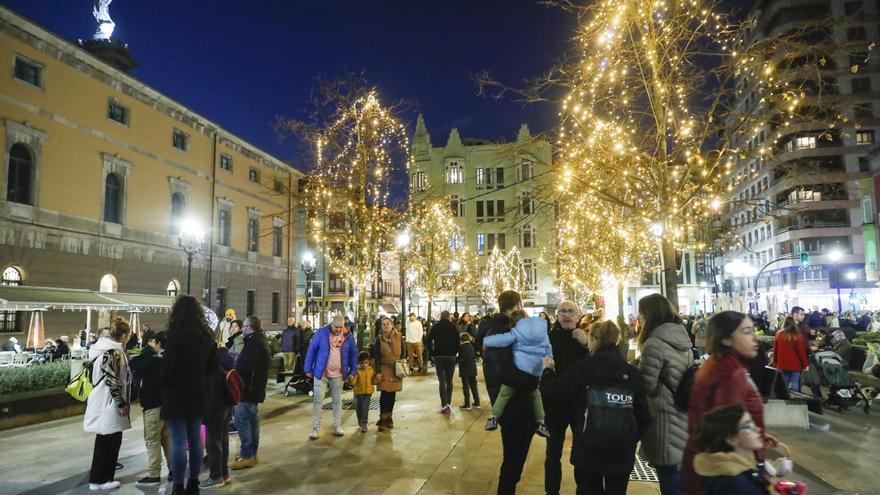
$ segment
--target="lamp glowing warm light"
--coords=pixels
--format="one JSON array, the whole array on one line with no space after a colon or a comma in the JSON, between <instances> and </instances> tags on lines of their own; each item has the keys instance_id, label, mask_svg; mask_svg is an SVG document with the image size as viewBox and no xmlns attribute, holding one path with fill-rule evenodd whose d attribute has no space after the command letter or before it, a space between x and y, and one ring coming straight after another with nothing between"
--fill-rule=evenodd
<instances>
[{"instance_id":1,"label":"lamp glowing warm light","mask_svg":"<svg viewBox=\"0 0 880 495\"><path fill-rule=\"evenodd\" d=\"M837 262L841 260L842 256L842 255L841 251L835 249L831 251L828 255L831 261L833 262Z\"/></svg>"},{"instance_id":2,"label":"lamp glowing warm light","mask_svg":"<svg viewBox=\"0 0 880 495\"><path fill-rule=\"evenodd\" d=\"M856 279L858 275L855 271L849 271L848 273L847 271L846 278L851 281L857 280Z\"/></svg>"}]
</instances>

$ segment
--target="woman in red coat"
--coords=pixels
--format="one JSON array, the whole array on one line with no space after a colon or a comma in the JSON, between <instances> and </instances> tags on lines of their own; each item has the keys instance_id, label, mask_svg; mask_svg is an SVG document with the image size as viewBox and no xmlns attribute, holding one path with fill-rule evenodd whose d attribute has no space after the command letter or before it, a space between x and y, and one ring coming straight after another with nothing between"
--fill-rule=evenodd
<instances>
[{"instance_id":1,"label":"woman in red coat","mask_svg":"<svg viewBox=\"0 0 880 495\"><path fill-rule=\"evenodd\" d=\"M703 491L699 478L694 471L693 460L698 451L694 443L696 431L704 414L712 409L722 406L740 404L744 406L761 432L764 432L763 401L761 395L748 374L748 360L755 358L760 351L753 322L746 314L732 311L723 311L713 316L708 322L707 339L707 351L712 355L700 368L695 376L689 399L688 422L688 438L684 453L682 468L684 490L689 495L702 495ZM774 447L777 442L772 436L764 434L765 447Z\"/></svg>"},{"instance_id":2,"label":"woman in red coat","mask_svg":"<svg viewBox=\"0 0 880 495\"><path fill-rule=\"evenodd\" d=\"M800 392L800 381L801 373L809 363L805 344L793 318L789 317L784 320L783 329L776 334L773 351L776 368L782 371L785 384L791 390Z\"/></svg>"}]
</instances>

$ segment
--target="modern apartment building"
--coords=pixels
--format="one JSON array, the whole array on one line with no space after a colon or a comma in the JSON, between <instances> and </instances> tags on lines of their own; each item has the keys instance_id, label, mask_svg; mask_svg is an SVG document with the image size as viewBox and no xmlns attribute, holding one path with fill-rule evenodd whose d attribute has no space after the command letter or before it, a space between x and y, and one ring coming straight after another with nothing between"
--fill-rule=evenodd
<instances>
[{"instance_id":1,"label":"modern apartment building","mask_svg":"<svg viewBox=\"0 0 880 495\"><path fill-rule=\"evenodd\" d=\"M495 143L483 139L461 138L457 129L452 129L443 147L433 147L424 119L420 114L412 141L413 164L410 170L410 205L416 204L429 198L444 198L448 203L468 249L477 256L479 268L483 269L493 249L506 250L516 247L521 253L524 263L527 287L524 293L526 305L536 310L557 303L553 251L555 221L553 205L543 202L538 193L550 180L552 149L549 143L532 137L526 125L521 126L515 143ZM491 306L495 303L481 300L477 289L465 297L458 297L459 312L484 311L484 302ZM455 300L438 300L433 307L436 313L445 309L454 310ZM426 311L426 304L416 299L416 306Z\"/></svg>"},{"instance_id":2,"label":"modern apartment building","mask_svg":"<svg viewBox=\"0 0 880 495\"><path fill-rule=\"evenodd\" d=\"M811 33L812 43L832 43L841 48L820 67L825 102L835 105L847 118L844 127L800 124L764 129L742 146L750 150L772 145L768 136L781 130L783 138L778 141L769 159L753 158L740 161L730 180L729 207L726 213L726 225L736 236L736 245L723 253L725 265L736 259L753 266L746 277L736 277L736 273L726 273L724 290L727 294L755 304L754 272L776 259L785 258L766 268L758 282L757 303L761 309L776 309L782 311L795 305L845 310L866 305L877 279L876 254L872 255L873 264L866 266L865 238L863 226L876 223L874 199L858 182L870 177L867 155L874 145L880 122L880 60L868 54L879 35L878 3L871 1L761 0L754 3L750 13L757 22L751 34L756 38L773 36L831 20L831 27L824 27ZM744 112L759 104L753 87L744 79L740 85L739 103ZM807 98L814 98L818 94L806 87ZM801 253L807 253L806 266L802 266ZM863 213L862 205L866 202L868 213Z\"/></svg>"},{"instance_id":3,"label":"modern apartment building","mask_svg":"<svg viewBox=\"0 0 880 495\"><path fill-rule=\"evenodd\" d=\"M0 64L10 69L0 77L0 131L3 141L0 210L0 269L4 284L171 296L187 290L187 257L179 247L177 234L184 219L201 226L205 233L204 247L192 263L191 294L205 296L217 314L234 307L238 316L259 315L268 329L280 328L294 303L291 285L294 253L291 186L295 189L301 173L114 66L7 9L0 7ZM59 309L45 314L46 336L71 335L87 324L85 314ZM0 332L12 335L26 331L27 314L6 311L0 319ZM141 321L163 329L167 314L145 313ZM96 315L92 330L110 317L106 311Z\"/></svg>"}]
</instances>

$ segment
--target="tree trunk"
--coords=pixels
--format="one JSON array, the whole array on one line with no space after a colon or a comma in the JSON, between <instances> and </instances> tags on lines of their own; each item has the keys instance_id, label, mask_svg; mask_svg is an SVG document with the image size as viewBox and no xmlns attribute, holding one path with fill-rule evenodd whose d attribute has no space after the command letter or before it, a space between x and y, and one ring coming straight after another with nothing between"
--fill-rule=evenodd
<instances>
[{"instance_id":1,"label":"tree trunk","mask_svg":"<svg viewBox=\"0 0 880 495\"><path fill-rule=\"evenodd\" d=\"M665 296L677 310L679 306L678 301L678 281L676 257L675 247L672 241L662 237L661 244L661 253L664 269L664 278L663 283L665 287Z\"/></svg>"},{"instance_id":2,"label":"tree trunk","mask_svg":"<svg viewBox=\"0 0 880 495\"><path fill-rule=\"evenodd\" d=\"M369 337L368 333L369 327L367 323L366 306L366 293L365 286L358 291L358 302L356 320L357 342L360 349L364 348L364 343L369 341Z\"/></svg>"},{"instance_id":3,"label":"tree trunk","mask_svg":"<svg viewBox=\"0 0 880 495\"><path fill-rule=\"evenodd\" d=\"M618 280L617 285L618 314L619 318L625 318L624 305L624 283L622 280Z\"/></svg>"},{"instance_id":4,"label":"tree trunk","mask_svg":"<svg viewBox=\"0 0 880 495\"><path fill-rule=\"evenodd\" d=\"M432 309L433 299L433 295L429 293L428 295L428 299L427 312L426 319L430 324L431 320Z\"/></svg>"}]
</instances>

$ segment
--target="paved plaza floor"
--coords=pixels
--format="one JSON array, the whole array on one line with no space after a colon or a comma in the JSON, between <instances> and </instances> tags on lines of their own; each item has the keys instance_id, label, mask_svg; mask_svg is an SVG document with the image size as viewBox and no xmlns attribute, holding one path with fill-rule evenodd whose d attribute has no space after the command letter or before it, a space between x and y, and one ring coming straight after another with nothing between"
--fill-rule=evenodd
<instances>
[{"instance_id":1,"label":"paved plaza floor","mask_svg":"<svg viewBox=\"0 0 880 495\"><path fill-rule=\"evenodd\" d=\"M261 406L262 434L259 455L260 463L252 469L232 472L233 483L205 493L272 494L454 494L495 494L502 449L500 433L483 431L488 409L463 411L456 408L449 417L437 413L437 378L433 376L407 378L395 408L395 429L381 434L372 426L367 434L357 432L354 410L343 410L344 437L336 438L330 433L331 413L325 410L321 438L309 442L311 399L303 395L286 397L281 393L282 385L270 384L267 402ZM0 448L3 452L1 494L87 494L87 475L94 437L83 432L79 416L0 433ZM820 472L798 472L795 477L809 481L811 494L880 493L878 474L869 472L878 465L880 417L876 413L867 418L860 412L851 412L849 417L836 417L829 432L812 430L776 432L795 449L795 463L804 462ZM139 488L133 483L143 475L146 462L140 410L136 407L132 417L134 428L124 433L120 460L125 466L116 476L124 485L116 494L170 494L170 483L158 488ZM530 495L543 493L544 440L535 436L518 493ZM659 494L655 483L631 482L629 494ZM563 493L575 493L571 466L563 461ZM460 382L456 382L454 404L461 404ZM237 451L238 438L231 435L231 451ZM370 415L375 423L379 411L373 410ZM563 457L567 461L570 438Z\"/></svg>"}]
</instances>

